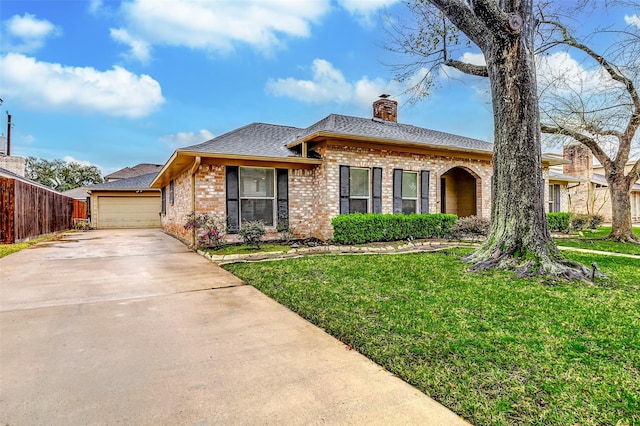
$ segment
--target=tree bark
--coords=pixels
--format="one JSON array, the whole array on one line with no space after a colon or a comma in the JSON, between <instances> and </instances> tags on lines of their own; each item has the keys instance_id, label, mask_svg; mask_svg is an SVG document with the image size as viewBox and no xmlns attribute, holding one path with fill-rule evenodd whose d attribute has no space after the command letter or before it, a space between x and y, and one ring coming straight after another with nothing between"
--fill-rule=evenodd
<instances>
[{"instance_id":1,"label":"tree bark","mask_svg":"<svg viewBox=\"0 0 640 426\"><path fill-rule=\"evenodd\" d=\"M607 178L611 197L612 213L612 229L610 234L606 239L622 242L633 242L638 243L640 241L634 234L632 228L631 213L630 194L631 180L623 176L618 177L614 175Z\"/></svg>"},{"instance_id":2,"label":"tree bark","mask_svg":"<svg viewBox=\"0 0 640 426\"><path fill-rule=\"evenodd\" d=\"M539 275L563 277L569 279L588 279L588 272L586 268L561 256L550 237L544 207L544 182L542 174L541 143L534 51L535 18L533 14L533 0L476 0L469 2L454 0L429 0L460 30L481 49L485 57L487 74L490 79L495 126L495 138L493 159L492 206L491 224L489 234L483 245L466 258L471 270L495 268L514 269L520 276Z\"/></svg>"}]
</instances>

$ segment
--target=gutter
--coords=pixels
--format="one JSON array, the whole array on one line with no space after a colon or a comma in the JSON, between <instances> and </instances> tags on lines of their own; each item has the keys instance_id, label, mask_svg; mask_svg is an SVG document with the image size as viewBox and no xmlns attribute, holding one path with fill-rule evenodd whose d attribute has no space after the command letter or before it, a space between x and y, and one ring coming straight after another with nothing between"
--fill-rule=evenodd
<instances>
[{"instance_id":1,"label":"gutter","mask_svg":"<svg viewBox=\"0 0 640 426\"><path fill-rule=\"evenodd\" d=\"M196 212L196 199L195 176L200 166L201 162L201 156L196 156L194 160L193 166L192 166L190 171L191 177L191 191L192 211L194 214L194 219ZM191 244L194 249L196 248L196 233L197 231L195 225L192 230Z\"/></svg>"}]
</instances>

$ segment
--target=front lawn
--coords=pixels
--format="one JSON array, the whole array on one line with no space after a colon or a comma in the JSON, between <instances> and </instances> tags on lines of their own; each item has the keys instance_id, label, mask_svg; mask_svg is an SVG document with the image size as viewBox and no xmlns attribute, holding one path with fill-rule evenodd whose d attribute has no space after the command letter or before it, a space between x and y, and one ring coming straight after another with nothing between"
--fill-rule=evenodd
<instances>
[{"instance_id":1,"label":"front lawn","mask_svg":"<svg viewBox=\"0 0 640 426\"><path fill-rule=\"evenodd\" d=\"M611 229L610 225L606 227L602 226L595 230L587 230L583 231L583 237L561 238L553 239L557 246L572 247L584 249L604 251L629 254L640 255L640 244L608 241L601 240L610 234ZM640 237L640 227L633 227L634 234Z\"/></svg>"},{"instance_id":2,"label":"front lawn","mask_svg":"<svg viewBox=\"0 0 640 426\"><path fill-rule=\"evenodd\" d=\"M587 264L595 261L609 277L596 284L521 280L506 272L466 273L458 257L469 250L456 249L443 252L368 256L317 256L275 262L232 264L225 268L423 391L474 424L483 425L532 424L640 424L640 269L636 259L566 253L570 257Z\"/></svg>"}]
</instances>

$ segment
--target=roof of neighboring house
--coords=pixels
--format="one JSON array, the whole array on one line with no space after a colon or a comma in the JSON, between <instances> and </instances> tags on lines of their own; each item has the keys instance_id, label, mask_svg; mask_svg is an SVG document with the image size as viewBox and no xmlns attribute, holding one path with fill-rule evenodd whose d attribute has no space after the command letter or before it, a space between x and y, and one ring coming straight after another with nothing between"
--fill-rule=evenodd
<instances>
[{"instance_id":1,"label":"roof of neighboring house","mask_svg":"<svg viewBox=\"0 0 640 426\"><path fill-rule=\"evenodd\" d=\"M604 186L608 186L607 180L606 179L604 175L600 174L594 174L592 177L591 182L600 185ZM640 181L635 183L631 186L631 190L634 191L640 191Z\"/></svg>"},{"instance_id":2,"label":"roof of neighboring house","mask_svg":"<svg viewBox=\"0 0 640 426\"><path fill-rule=\"evenodd\" d=\"M154 172L156 173L160 171L163 165L152 164L146 163L142 163L132 167L126 167L103 177L107 181L114 181L112 180L131 178L137 176L143 175Z\"/></svg>"},{"instance_id":3,"label":"roof of neighboring house","mask_svg":"<svg viewBox=\"0 0 640 426\"><path fill-rule=\"evenodd\" d=\"M86 191L91 187L80 187L72 189L62 192L62 194L78 200L86 200L87 197L89 197L89 193Z\"/></svg>"},{"instance_id":4,"label":"roof of neighboring house","mask_svg":"<svg viewBox=\"0 0 640 426\"><path fill-rule=\"evenodd\" d=\"M96 184L86 188L89 192L98 191L112 191L135 190L151 190L155 191L158 189L153 189L149 187L151 183L159 172L155 172L124 179L120 179L115 181Z\"/></svg>"},{"instance_id":5,"label":"roof of neighboring house","mask_svg":"<svg viewBox=\"0 0 640 426\"><path fill-rule=\"evenodd\" d=\"M567 175L550 170L548 176L550 181L553 180L553 181L574 182L583 182L586 180L573 176Z\"/></svg>"}]
</instances>

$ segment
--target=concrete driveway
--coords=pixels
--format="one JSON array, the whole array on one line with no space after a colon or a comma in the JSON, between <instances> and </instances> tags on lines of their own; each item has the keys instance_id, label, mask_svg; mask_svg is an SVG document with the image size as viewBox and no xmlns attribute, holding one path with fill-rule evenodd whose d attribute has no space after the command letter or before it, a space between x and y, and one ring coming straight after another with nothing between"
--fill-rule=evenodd
<instances>
[{"instance_id":1,"label":"concrete driveway","mask_svg":"<svg viewBox=\"0 0 640 426\"><path fill-rule=\"evenodd\" d=\"M396 424L451 425L466 423L442 406L272 300L201 257L187 250L184 245L158 230L115 230L68 234L62 240L40 244L0 260L0 425L63 425L96 424L147 425L272 424Z\"/></svg>"}]
</instances>

